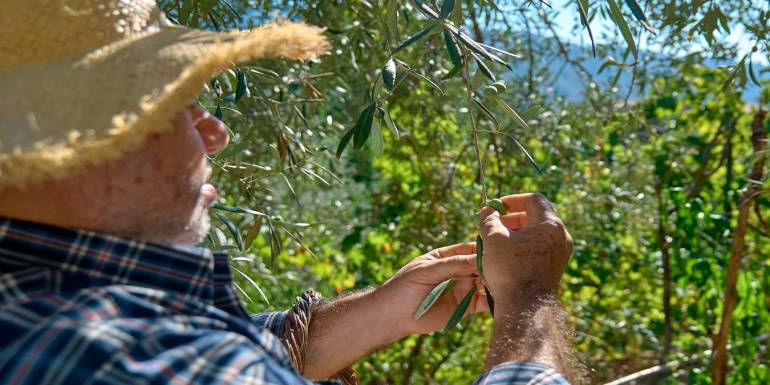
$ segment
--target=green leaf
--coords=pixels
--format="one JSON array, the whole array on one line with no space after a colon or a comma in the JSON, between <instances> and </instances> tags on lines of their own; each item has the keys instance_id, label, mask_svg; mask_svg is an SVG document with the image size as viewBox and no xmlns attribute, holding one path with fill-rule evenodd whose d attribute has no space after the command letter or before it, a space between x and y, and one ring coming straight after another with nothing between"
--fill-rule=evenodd
<instances>
[{"instance_id":1,"label":"green leaf","mask_svg":"<svg viewBox=\"0 0 770 385\"><path fill-rule=\"evenodd\" d=\"M246 214L260 216L267 216L267 214L251 209L238 207L230 206L218 203L212 204L212 208L223 211L240 214Z\"/></svg>"},{"instance_id":2,"label":"green leaf","mask_svg":"<svg viewBox=\"0 0 770 385\"><path fill-rule=\"evenodd\" d=\"M396 138L399 138L399 132L397 127L395 123L389 113L389 111L381 107L380 106L380 110L383 112L383 116L386 124Z\"/></svg>"},{"instance_id":3,"label":"green leaf","mask_svg":"<svg viewBox=\"0 0 770 385\"><path fill-rule=\"evenodd\" d=\"M454 67L459 68L462 64L462 57L456 42L449 31L445 29L443 32L443 34L447 50L452 63L453 63Z\"/></svg>"},{"instance_id":4,"label":"green leaf","mask_svg":"<svg viewBox=\"0 0 770 385\"><path fill-rule=\"evenodd\" d=\"M444 0L441 7L440 14L440 18L444 19L448 18L454 9L455 5L455 0Z\"/></svg>"},{"instance_id":5,"label":"green leaf","mask_svg":"<svg viewBox=\"0 0 770 385\"><path fill-rule=\"evenodd\" d=\"M378 124L375 122L371 124L371 132L370 134L372 139L370 143L373 156L376 157L382 154L384 150L384 140L383 135Z\"/></svg>"},{"instance_id":6,"label":"green leaf","mask_svg":"<svg viewBox=\"0 0 770 385\"><path fill-rule=\"evenodd\" d=\"M383 82L387 90L391 91L395 85L396 77L396 65L393 59L391 57L386 63L382 71Z\"/></svg>"},{"instance_id":7,"label":"green leaf","mask_svg":"<svg viewBox=\"0 0 770 385\"><path fill-rule=\"evenodd\" d=\"M359 121L357 125L357 128L353 134L353 140L354 148L359 149L365 144L367 140L371 133L371 127L373 122L374 108L376 104L372 103L364 109L359 117Z\"/></svg>"},{"instance_id":8,"label":"green leaf","mask_svg":"<svg viewBox=\"0 0 770 385\"><path fill-rule=\"evenodd\" d=\"M631 31L623 17L622 13L618 5L615 0L607 0L609 5L610 15L615 24L617 25L620 30L623 37L626 42L629 49L634 57L634 59L638 60L638 54L636 45Z\"/></svg>"},{"instance_id":9,"label":"green leaf","mask_svg":"<svg viewBox=\"0 0 770 385\"><path fill-rule=\"evenodd\" d=\"M230 268L241 274L258 292L260 296L265 303L269 307L270 303L266 295L262 289L251 277L235 267L231 265Z\"/></svg>"},{"instance_id":10,"label":"green leaf","mask_svg":"<svg viewBox=\"0 0 770 385\"><path fill-rule=\"evenodd\" d=\"M758 86L762 86L758 78L755 73L753 66L753 60L754 59L750 58L747 66L749 75L753 83Z\"/></svg>"},{"instance_id":11,"label":"green leaf","mask_svg":"<svg viewBox=\"0 0 770 385\"><path fill-rule=\"evenodd\" d=\"M596 57L596 49L594 40L587 13L588 5L587 0L577 0L581 24L587 29L591 43L592 48L593 56Z\"/></svg>"},{"instance_id":12,"label":"green leaf","mask_svg":"<svg viewBox=\"0 0 770 385\"><path fill-rule=\"evenodd\" d=\"M483 276L483 241L479 234L478 236L477 234L476 241L476 267L480 277Z\"/></svg>"},{"instance_id":13,"label":"green leaf","mask_svg":"<svg viewBox=\"0 0 770 385\"><path fill-rule=\"evenodd\" d=\"M523 153L530 164L538 173L538 174L542 176L543 172L542 171L533 158L526 149L519 141L515 136L511 135L510 137Z\"/></svg>"},{"instance_id":14,"label":"green leaf","mask_svg":"<svg viewBox=\"0 0 770 385\"><path fill-rule=\"evenodd\" d=\"M354 133L357 129L357 125L355 125L347 130L344 134L339 143L337 148L336 153L337 158L340 158L344 150L353 136Z\"/></svg>"},{"instance_id":15,"label":"green leaf","mask_svg":"<svg viewBox=\"0 0 770 385\"><path fill-rule=\"evenodd\" d=\"M491 314L494 315L494 301L492 296L491 293L486 285L485 284L484 288L488 305Z\"/></svg>"},{"instance_id":16,"label":"green leaf","mask_svg":"<svg viewBox=\"0 0 770 385\"><path fill-rule=\"evenodd\" d=\"M479 108L492 120L495 125L495 126L499 127L499 122L494 115L480 100L475 97L471 98Z\"/></svg>"},{"instance_id":17,"label":"green leaf","mask_svg":"<svg viewBox=\"0 0 770 385\"><path fill-rule=\"evenodd\" d=\"M476 54L471 53L472 56L476 62L481 73L494 82L498 80L496 78L494 75L490 70Z\"/></svg>"},{"instance_id":18,"label":"green leaf","mask_svg":"<svg viewBox=\"0 0 770 385\"><path fill-rule=\"evenodd\" d=\"M227 218L216 212L214 213L217 217L227 228L234 238L237 246L239 250L243 251L243 241L240 233L235 225Z\"/></svg>"},{"instance_id":19,"label":"green leaf","mask_svg":"<svg viewBox=\"0 0 770 385\"><path fill-rule=\"evenodd\" d=\"M456 326L465 314L469 306L474 294L475 290L476 290L474 285L464 297L458 305L454 312L450 318L444 329L445 333L449 331Z\"/></svg>"},{"instance_id":20,"label":"green leaf","mask_svg":"<svg viewBox=\"0 0 770 385\"><path fill-rule=\"evenodd\" d=\"M456 35L463 44L469 49L479 55L491 61L504 66L511 70L512 69L507 63L497 56L489 52L479 43L472 39L464 33L458 31Z\"/></svg>"},{"instance_id":21,"label":"green leaf","mask_svg":"<svg viewBox=\"0 0 770 385\"><path fill-rule=\"evenodd\" d=\"M419 73L413 70L409 70L407 73L418 78L419 79L427 83L437 90L443 95L445 95L444 91L443 90L440 86L430 79Z\"/></svg>"},{"instance_id":22,"label":"green leaf","mask_svg":"<svg viewBox=\"0 0 770 385\"><path fill-rule=\"evenodd\" d=\"M248 94L247 85L247 81L244 72L239 70L237 73L237 78L236 91L234 101L236 103L244 96Z\"/></svg>"},{"instance_id":23,"label":"green leaf","mask_svg":"<svg viewBox=\"0 0 770 385\"><path fill-rule=\"evenodd\" d=\"M491 207L495 209L502 216L507 214L507 208L505 204L498 198L494 198L486 201L485 206Z\"/></svg>"},{"instance_id":24,"label":"green leaf","mask_svg":"<svg viewBox=\"0 0 770 385\"><path fill-rule=\"evenodd\" d=\"M495 99L509 116L514 124L524 129L529 129L528 125L520 116L517 112L500 98L495 97Z\"/></svg>"},{"instance_id":25,"label":"green leaf","mask_svg":"<svg viewBox=\"0 0 770 385\"><path fill-rule=\"evenodd\" d=\"M539 105L534 105L521 113L520 115L524 121L528 121L532 120L537 119L539 115L543 109L543 107Z\"/></svg>"},{"instance_id":26,"label":"green leaf","mask_svg":"<svg viewBox=\"0 0 770 385\"><path fill-rule=\"evenodd\" d=\"M630 8L633 14L636 18L642 25L645 29L654 34L656 32L649 23L647 18L642 8L636 0L625 0L626 3Z\"/></svg>"},{"instance_id":27,"label":"green leaf","mask_svg":"<svg viewBox=\"0 0 770 385\"><path fill-rule=\"evenodd\" d=\"M423 38L429 33L438 25L438 21L432 21L428 26L421 31L414 35L409 38L391 53L394 54L405 48L406 48L419 40Z\"/></svg>"},{"instance_id":28,"label":"green leaf","mask_svg":"<svg viewBox=\"0 0 770 385\"><path fill-rule=\"evenodd\" d=\"M221 106L217 105L217 107L214 113L214 115L216 118L221 120L223 115L223 110L222 112Z\"/></svg>"},{"instance_id":29,"label":"green leaf","mask_svg":"<svg viewBox=\"0 0 770 385\"><path fill-rule=\"evenodd\" d=\"M422 316L430 310L430 309L447 290L454 286L454 280L449 279L442 282L435 286L423 300L416 310L413 316L413 320L415 321L419 320Z\"/></svg>"}]
</instances>

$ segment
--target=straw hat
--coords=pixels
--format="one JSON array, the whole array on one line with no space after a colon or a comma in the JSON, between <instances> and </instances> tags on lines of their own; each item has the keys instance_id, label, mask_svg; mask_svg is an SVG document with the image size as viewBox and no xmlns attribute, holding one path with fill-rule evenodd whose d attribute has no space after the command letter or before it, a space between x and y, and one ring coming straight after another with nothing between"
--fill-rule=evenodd
<instances>
[{"instance_id":1,"label":"straw hat","mask_svg":"<svg viewBox=\"0 0 770 385\"><path fill-rule=\"evenodd\" d=\"M85 166L116 158L142 144L147 134L160 132L170 127L170 119L193 100L202 91L203 85L221 70L237 62L264 57L279 57L302 60L309 59L326 52L329 47L319 28L299 23L278 22L251 31L218 33L191 29L171 25L152 0L25 0L0 2L0 152L0 187L17 186L71 174Z\"/></svg>"}]
</instances>

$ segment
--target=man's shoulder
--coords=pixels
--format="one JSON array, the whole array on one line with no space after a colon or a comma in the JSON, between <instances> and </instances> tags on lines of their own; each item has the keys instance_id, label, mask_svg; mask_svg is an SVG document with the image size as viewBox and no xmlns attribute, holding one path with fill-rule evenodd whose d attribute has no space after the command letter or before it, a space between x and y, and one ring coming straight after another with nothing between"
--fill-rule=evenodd
<instances>
[{"instance_id":1,"label":"man's shoulder","mask_svg":"<svg viewBox=\"0 0 770 385\"><path fill-rule=\"evenodd\" d=\"M161 290L127 285L112 285L65 292L37 290L0 303L0 379L0 383L81 383L99 378L118 380L124 375L151 380L167 376L185 378L189 376L209 377L214 383L227 372L235 379L249 371L291 370L286 355L277 339L272 334L244 319L198 301ZM237 367L248 363L254 367L248 370Z\"/></svg>"}]
</instances>

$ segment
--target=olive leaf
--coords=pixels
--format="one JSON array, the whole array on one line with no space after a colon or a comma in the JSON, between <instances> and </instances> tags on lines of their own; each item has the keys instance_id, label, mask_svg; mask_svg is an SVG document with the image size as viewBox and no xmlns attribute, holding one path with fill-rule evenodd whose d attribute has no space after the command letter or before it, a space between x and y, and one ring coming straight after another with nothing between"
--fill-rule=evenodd
<instances>
[{"instance_id":1,"label":"olive leaf","mask_svg":"<svg viewBox=\"0 0 770 385\"><path fill-rule=\"evenodd\" d=\"M470 289L458 305L445 327L444 330L446 332L450 330L456 326L463 317L467 310L470 304L472 298L475 291L475 286L470 288Z\"/></svg>"},{"instance_id":2,"label":"olive leaf","mask_svg":"<svg viewBox=\"0 0 770 385\"><path fill-rule=\"evenodd\" d=\"M248 95L247 81L244 72L239 70L237 73L237 80L236 91L234 101L237 103L243 96Z\"/></svg>"},{"instance_id":3,"label":"olive leaf","mask_svg":"<svg viewBox=\"0 0 770 385\"><path fill-rule=\"evenodd\" d=\"M396 138L399 138L400 135L397 127L395 123L390 115L389 111L380 107L379 109L382 111L385 122L387 126L391 131Z\"/></svg>"},{"instance_id":4,"label":"olive leaf","mask_svg":"<svg viewBox=\"0 0 770 385\"><path fill-rule=\"evenodd\" d=\"M501 216L507 214L507 208L503 202L498 198L494 198L494 199L487 200L485 206L488 206L493 208L500 213Z\"/></svg>"},{"instance_id":5,"label":"olive leaf","mask_svg":"<svg viewBox=\"0 0 770 385\"><path fill-rule=\"evenodd\" d=\"M452 36L449 31L445 29L443 33L444 38L448 54L455 68L462 66L462 56L457 45L457 44Z\"/></svg>"},{"instance_id":6,"label":"olive leaf","mask_svg":"<svg viewBox=\"0 0 770 385\"><path fill-rule=\"evenodd\" d=\"M495 99L498 103L509 116L514 124L524 129L529 129L528 125L515 110L506 103L501 99L496 97Z\"/></svg>"},{"instance_id":7,"label":"olive leaf","mask_svg":"<svg viewBox=\"0 0 770 385\"><path fill-rule=\"evenodd\" d=\"M620 30L623 37L627 44L627 45L635 59L638 59L638 54L636 45L631 31L629 27L624 19L620 9L617 3L613 0L607 0L609 5L610 15L613 20Z\"/></svg>"},{"instance_id":8,"label":"olive leaf","mask_svg":"<svg viewBox=\"0 0 770 385\"><path fill-rule=\"evenodd\" d=\"M441 7L441 12L440 16L444 19L448 18L454 9L455 5L455 0L444 0Z\"/></svg>"},{"instance_id":9,"label":"olive leaf","mask_svg":"<svg viewBox=\"0 0 770 385\"><path fill-rule=\"evenodd\" d=\"M632 12L637 19L642 25L645 29L651 33L655 34L655 31L650 24L642 8L636 0L626 0L626 4L630 7Z\"/></svg>"},{"instance_id":10,"label":"olive leaf","mask_svg":"<svg viewBox=\"0 0 770 385\"><path fill-rule=\"evenodd\" d=\"M593 55L596 58L596 49L594 39L591 28L590 29L590 24L588 16L588 4L587 0L577 0L577 2L581 24L585 27L588 33L590 38Z\"/></svg>"},{"instance_id":11,"label":"olive leaf","mask_svg":"<svg viewBox=\"0 0 770 385\"><path fill-rule=\"evenodd\" d=\"M483 74L488 78L494 82L498 81L497 80L493 73L491 71L481 59L476 54L472 53L471 54L471 55L475 60L477 64L478 68L481 72Z\"/></svg>"},{"instance_id":12,"label":"olive leaf","mask_svg":"<svg viewBox=\"0 0 770 385\"><path fill-rule=\"evenodd\" d=\"M409 46L427 35L438 25L438 21L433 21L428 24L428 26L416 34L410 37L392 52L392 55L403 49Z\"/></svg>"},{"instance_id":13,"label":"olive leaf","mask_svg":"<svg viewBox=\"0 0 770 385\"><path fill-rule=\"evenodd\" d=\"M383 68L382 73L383 81L385 86L388 91L392 90L395 84L396 76L396 65L393 59L391 57L386 63Z\"/></svg>"},{"instance_id":14,"label":"olive leaf","mask_svg":"<svg viewBox=\"0 0 770 385\"><path fill-rule=\"evenodd\" d=\"M484 288L488 305L491 314L494 316L494 301L490 291L488 287L485 284Z\"/></svg>"},{"instance_id":15,"label":"olive leaf","mask_svg":"<svg viewBox=\"0 0 770 385\"><path fill-rule=\"evenodd\" d=\"M430 293L426 296L418 307L414 314L413 319L415 321L419 320L425 313L427 313L443 294L454 286L454 280L449 279L440 283L433 288Z\"/></svg>"},{"instance_id":16,"label":"olive leaf","mask_svg":"<svg viewBox=\"0 0 770 385\"><path fill-rule=\"evenodd\" d=\"M237 245L238 249L242 251L244 247L242 237L235 224L226 217L220 214L215 212L216 217L226 226L228 230L233 236Z\"/></svg>"}]
</instances>

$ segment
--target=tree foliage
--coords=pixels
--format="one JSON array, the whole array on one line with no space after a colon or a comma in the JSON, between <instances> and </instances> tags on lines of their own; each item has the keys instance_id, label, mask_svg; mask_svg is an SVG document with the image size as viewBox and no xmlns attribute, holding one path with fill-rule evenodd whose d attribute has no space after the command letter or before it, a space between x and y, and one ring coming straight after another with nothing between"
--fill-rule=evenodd
<instances>
[{"instance_id":1,"label":"tree foliage","mask_svg":"<svg viewBox=\"0 0 770 385\"><path fill-rule=\"evenodd\" d=\"M314 63L263 61L230 69L210 83L200 102L223 119L233 132L230 146L212 159L222 197L207 245L232 252L235 277L251 311L285 309L301 291L313 287L329 297L347 290L380 284L409 260L435 247L474 238L477 208L489 197L524 191L540 191L553 201L575 239L575 252L564 280L563 300L576 328L575 347L597 383L676 359L681 369L665 381L711 384L712 335L718 331L724 303L727 264L734 244L740 200L749 185L762 191L753 198L736 287L737 299L729 336L729 383L762 384L770 382L768 347L770 328L770 237L767 171L754 181L748 178L750 168L769 151L756 153L751 141L760 105L768 101L768 39L770 12L765 1L572 1L568 2L467 0L421 1L380 0L332 1L161 0L160 4L174 22L207 29L246 28L280 16L326 27L333 53ZM480 371L492 319L478 315L451 332L409 338L358 363L364 383L470 383ZM583 38L583 45L564 39L569 34ZM761 130L770 131L768 120L760 120ZM559 23L574 20L572 31Z\"/></svg>"}]
</instances>

